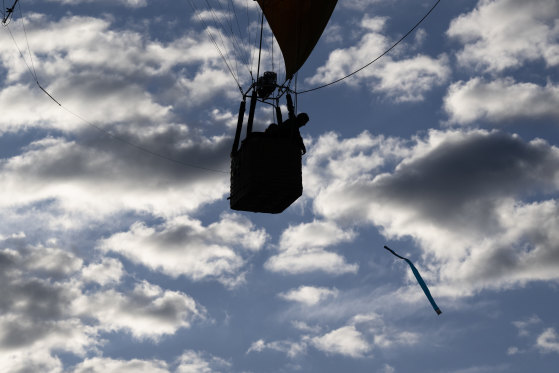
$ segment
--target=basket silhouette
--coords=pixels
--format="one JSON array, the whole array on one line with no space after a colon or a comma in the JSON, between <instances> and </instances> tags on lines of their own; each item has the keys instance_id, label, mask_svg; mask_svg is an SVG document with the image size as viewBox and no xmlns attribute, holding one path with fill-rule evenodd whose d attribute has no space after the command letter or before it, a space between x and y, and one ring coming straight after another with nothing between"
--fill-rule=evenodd
<instances>
[{"instance_id":1,"label":"basket silhouette","mask_svg":"<svg viewBox=\"0 0 559 373\"><path fill-rule=\"evenodd\" d=\"M285 138L272 137L260 132L252 132L249 137L242 142L240 149L232 154L231 167L231 174L230 207L234 210L267 213L281 213L302 195L301 150L300 143L291 137Z\"/></svg>"}]
</instances>

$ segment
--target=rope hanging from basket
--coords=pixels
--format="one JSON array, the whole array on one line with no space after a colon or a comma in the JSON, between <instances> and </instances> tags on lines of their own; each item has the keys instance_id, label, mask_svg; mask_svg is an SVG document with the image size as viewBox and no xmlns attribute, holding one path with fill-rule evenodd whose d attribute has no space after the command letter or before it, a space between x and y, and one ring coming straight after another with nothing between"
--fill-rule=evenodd
<instances>
[{"instance_id":1,"label":"rope hanging from basket","mask_svg":"<svg viewBox=\"0 0 559 373\"><path fill-rule=\"evenodd\" d=\"M415 277L428 299L436 313L440 315L442 312L435 302L426 284L416 268L410 260L406 258L399 255L387 246L384 246L385 249L389 251L395 256L407 262L409 265Z\"/></svg>"}]
</instances>

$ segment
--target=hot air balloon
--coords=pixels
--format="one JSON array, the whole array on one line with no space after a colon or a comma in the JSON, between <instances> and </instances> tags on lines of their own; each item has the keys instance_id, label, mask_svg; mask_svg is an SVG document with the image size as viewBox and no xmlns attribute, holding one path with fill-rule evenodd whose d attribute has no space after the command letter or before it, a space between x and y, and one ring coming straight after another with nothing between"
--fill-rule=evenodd
<instances>
[{"instance_id":1,"label":"hot air balloon","mask_svg":"<svg viewBox=\"0 0 559 373\"><path fill-rule=\"evenodd\" d=\"M261 28L265 18L282 52L285 69L285 83L278 84L276 71L267 71L260 75L260 58L256 77L243 93L231 155L231 172L230 207L234 210L267 213L281 213L302 195L301 159L305 149L299 130L310 119L306 113L296 114L290 87L292 78L303 65L319 40L336 6L337 0L256 0L262 11ZM252 131L256 106L258 102L268 104L274 107L277 123L272 124L263 132ZM241 141L241 135L244 119L247 97L250 101L245 139ZM279 101L284 96L286 101L288 118L283 121ZM262 27L260 35L260 53L262 44Z\"/></svg>"}]
</instances>

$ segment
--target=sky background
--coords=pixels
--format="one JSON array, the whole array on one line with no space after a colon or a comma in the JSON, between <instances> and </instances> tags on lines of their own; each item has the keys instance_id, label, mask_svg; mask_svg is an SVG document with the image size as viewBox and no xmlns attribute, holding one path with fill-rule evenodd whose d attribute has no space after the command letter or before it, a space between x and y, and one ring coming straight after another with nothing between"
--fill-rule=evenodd
<instances>
[{"instance_id":1,"label":"sky background","mask_svg":"<svg viewBox=\"0 0 559 373\"><path fill-rule=\"evenodd\" d=\"M253 0L222 1L207 1L148 0L21 0L9 25L0 32L0 371L5 372L127 373L300 372L448 373L555 372L559 363L559 4L558 0L444 0L418 30L386 56L351 79L297 98L297 110L309 113L310 121L302 130L308 152L303 158L304 195L281 215L236 212L229 210L229 156L241 94L212 40L216 41L240 84L247 86L259 14ZM333 81L371 61L407 32L434 3L421 0L340 0L324 35L296 79L298 91ZM443 313L437 317L406 264L383 249L386 244L416 264ZM276 69L282 77L281 56L266 30L263 70ZM258 108L254 125L260 131L273 120L270 109ZM36 79L62 106L57 105L35 84Z\"/></svg>"}]
</instances>

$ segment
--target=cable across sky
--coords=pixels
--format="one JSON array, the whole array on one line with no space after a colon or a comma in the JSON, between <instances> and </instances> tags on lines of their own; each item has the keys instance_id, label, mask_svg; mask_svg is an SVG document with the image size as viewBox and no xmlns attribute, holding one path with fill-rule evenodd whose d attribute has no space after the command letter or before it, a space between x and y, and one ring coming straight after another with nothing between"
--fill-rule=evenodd
<instances>
[{"instance_id":1,"label":"cable across sky","mask_svg":"<svg viewBox=\"0 0 559 373\"><path fill-rule=\"evenodd\" d=\"M22 50L17 43L13 34L8 24L3 25L10 35L13 42L38 88L55 103L64 110L87 125L101 132L112 139L143 152L167 161L175 163L184 166L222 174L228 174L229 171L214 169L182 161L165 155L142 146L128 140L120 136L116 135L104 128L95 124L68 108L43 87L40 82L35 68L25 26L23 19L23 15L20 4L16 2L13 7L15 7L17 3L21 16L21 20L27 46L27 50L29 55L30 63L28 63Z\"/></svg>"}]
</instances>

